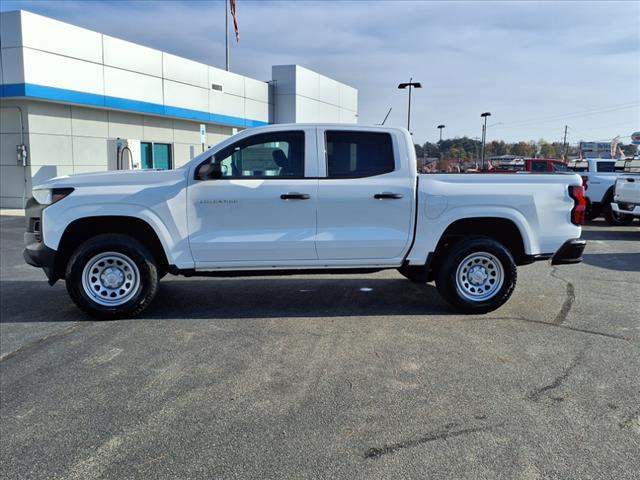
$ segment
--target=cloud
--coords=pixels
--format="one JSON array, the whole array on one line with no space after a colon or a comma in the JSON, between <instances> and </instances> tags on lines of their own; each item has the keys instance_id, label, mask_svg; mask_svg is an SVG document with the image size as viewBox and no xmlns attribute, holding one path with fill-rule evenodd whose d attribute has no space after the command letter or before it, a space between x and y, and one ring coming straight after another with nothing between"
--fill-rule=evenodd
<instances>
[{"instance_id":1,"label":"cloud","mask_svg":"<svg viewBox=\"0 0 640 480\"><path fill-rule=\"evenodd\" d=\"M446 123L445 136L479 135L481 111L491 110L496 122L504 123L489 133L509 140L547 138L554 141L561 136L565 122L561 119L530 127L508 127L525 119L556 116L563 113L640 100L639 34L637 27L640 5L635 2L552 2L288 1L261 1L237 0L241 43L231 42L231 70L263 80L269 79L271 65L297 63L359 88L361 123L379 123L391 106L393 111L387 123L404 126L406 119L406 92L397 90L396 85L412 76L425 86L415 93L412 114L413 137L420 142L437 138L436 124ZM220 67L224 64L224 2L70 2L3 2L2 10L22 8ZM607 113L599 117L569 118L574 132L591 130L598 139L628 134L640 127L639 107Z\"/></svg>"}]
</instances>

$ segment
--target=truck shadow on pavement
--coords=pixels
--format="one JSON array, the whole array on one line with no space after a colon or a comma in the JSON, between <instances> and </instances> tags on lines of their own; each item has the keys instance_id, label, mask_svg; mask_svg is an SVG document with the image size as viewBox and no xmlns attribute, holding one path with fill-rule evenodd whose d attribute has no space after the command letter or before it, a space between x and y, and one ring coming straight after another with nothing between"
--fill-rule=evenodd
<instances>
[{"instance_id":1,"label":"truck shadow on pavement","mask_svg":"<svg viewBox=\"0 0 640 480\"><path fill-rule=\"evenodd\" d=\"M161 282L158 297L143 316L147 318L168 319L178 318L201 319L309 317L376 316L424 315L433 314L443 315L456 313L441 298L433 285L418 285L403 279L386 279L362 277L355 278L288 278L218 279L182 280Z\"/></svg>"},{"instance_id":2,"label":"truck shadow on pavement","mask_svg":"<svg viewBox=\"0 0 640 480\"><path fill-rule=\"evenodd\" d=\"M357 278L303 277L292 278L272 277L233 279L185 279L168 276L161 282L159 291L153 303L139 318L144 319L245 319L308 317L435 315L452 315L457 313L441 299L433 284L418 285L401 278L394 279L369 277L365 275ZM92 319L78 310L69 298L62 281L51 287L44 281L1 281L0 286L2 293L0 323L58 322L74 322Z\"/></svg>"},{"instance_id":3,"label":"truck shadow on pavement","mask_svg":"<svg viewBox=\"0 0 640 480\"><path fill-rule=\"evenodd\" d=\"M583 256L583 263L589 265L612 270L632 272L640 272L640 253L621 253L607 253L585 254Z\"/></svg>"},{"instance_id":4,"label":"truck shadow on pavement","mask_svg":"<svg viewBox=\"0 0 640 480\"><path fill-rule=\"evenodd\" d=\"M582 233L581 238L588 240L586 241L593 240L616 241L640 241L640 230L629 227L621 227L626 230L583 230Z\"/></svg>"}]
</instances>

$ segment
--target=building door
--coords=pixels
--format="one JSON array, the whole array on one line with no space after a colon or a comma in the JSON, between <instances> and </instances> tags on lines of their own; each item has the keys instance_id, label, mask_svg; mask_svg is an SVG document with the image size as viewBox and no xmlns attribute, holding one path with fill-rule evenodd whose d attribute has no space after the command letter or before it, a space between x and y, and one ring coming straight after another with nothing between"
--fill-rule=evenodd
<instances>
[{"instance_id":1,"label":"building door","mask_svg":"<svg viewBox=\"0 0 640 480\"><path fill-rule=\"evenodd\" d=\"M163 143L141 142L140 152L141 150L141 169L168 169L172 168L171 145Z\"/></svg>"}]
</instances>

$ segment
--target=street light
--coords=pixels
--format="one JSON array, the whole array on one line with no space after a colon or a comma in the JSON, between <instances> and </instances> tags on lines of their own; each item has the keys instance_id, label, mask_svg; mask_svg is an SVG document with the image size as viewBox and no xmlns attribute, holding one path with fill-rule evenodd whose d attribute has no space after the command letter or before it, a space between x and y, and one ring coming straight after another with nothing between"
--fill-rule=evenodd
<instances>
[{"instance_id":1,"label":"street light","mask_svg":"<svg viewBox=\"0 0 640 480\"><path fill-rule=\"evenodd\" d=\"M484 117L484 122L482 132L482 138L481 161L481 171L484 171L485 167L485 147L486 139L487 117L492 115L490 112L485 112L481 114L481 117Z\"/></svg>"},{"instance_id":2,"label":"street light","mask_svg":"<svg viewBox=\"0 0 640 480\"><path fill-rule=\"evenodd\" d=\"M417 82L413 82L411 77L409 82L407 83L401 83L398 85L398 89L403 89L408 88L409 90L408 111L407 130L411 131L410 130L410 126L411 100L411 94L412 88L422 88L421 83Z\"/></svg>"},{"instance_id":3,"label":"street light","mask_svg":"<svg viewBox=\"0 0 640 480\"><path fill-rule=\"evenodd\" d=\"M444 123L436 127L439 129L439 140L438 145L440 156L440 163L442 164L443 157L443 153L441 148L442 136L442 132L445 127ZM442 167L442 165L439 166Z\"/></svg>"}]
</instances>

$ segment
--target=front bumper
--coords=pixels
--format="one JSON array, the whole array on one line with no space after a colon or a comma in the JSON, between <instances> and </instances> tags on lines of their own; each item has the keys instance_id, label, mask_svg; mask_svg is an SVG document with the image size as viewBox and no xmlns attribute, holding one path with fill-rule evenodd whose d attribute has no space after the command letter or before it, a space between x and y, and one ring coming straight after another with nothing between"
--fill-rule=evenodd
<instances>
[{"instance_id":1,"label":"front bumper","mask_svg":"<svg viewBox=\"0 0 640 480\"><path fill-rule=\"evenodd\" d=\"M36 202L34 198L30 198L25 207L26 232L24 234L24 244L23 257L27 264L43 269L51 285L55 282L55 265L56 251L46 246L42 237L42 214L47 205L41 205Z\"/></svg>"},{"instance_id":2,"label":"front bumper","mask_svg":"<svg viewBox=\"0 0 640 480\"><path fill-rule=\"evenodd\" d=\"M28 232L24 234L25 248L23 251L23 256L27 264L37 267L42 268L51 284L55 265L55 261L56 251L48 247L42 242L36 241L34 233Z\"/></svg>"},{"instance_id":3,"label":"front bumper","mask_svg":"<svg viewBox=\"0 0 640 480\"><path fill-rule=\"evenodd\" d=\"M551 263L552 265L571 264L580 263L582 260L582 255L586 245L586 240L582 239L572 239L565 242L552 257Z\"/></svg>"},{"instance_id":4,"label":"front bumper","mask_svg":"<svg viewBox=\"0 0 640 480\"><path fill-rule=\"evenodd\" d=\"M640 216L640 204L622 203L623 202L618 203L612 202L611 207L612 211L619 214L626 214L636 216Z\"/></svg>"}]
</instances>

